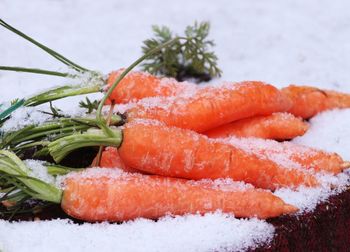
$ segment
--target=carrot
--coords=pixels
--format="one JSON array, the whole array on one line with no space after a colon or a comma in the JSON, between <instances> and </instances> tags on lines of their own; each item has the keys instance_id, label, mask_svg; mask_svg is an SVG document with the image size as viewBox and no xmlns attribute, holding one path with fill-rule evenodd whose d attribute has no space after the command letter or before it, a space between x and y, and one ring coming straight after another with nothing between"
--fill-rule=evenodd
<instances>
[{"instance_id":1,"label":"carrot","mask_svg":"<svg viewBox=\"0 0 350 252\"><path fill-rule=\"evenodd\" d=\"M133 173L126 173L120 170L96 168L85 169L80 172L73 172L64 177L62 182L63 188L59 188L55 185L30 176L32 171L12 152L0 150L1 171L4 175L3 179L16 190L16 194L28 199L38 199L49 202L60 204L63 210L73 217L89 221L122 221L134 219L139 217L152 218L158 218L168 214L205 213L220 210L226 213L232 213L239 217L252 217L267 218L295 212L297 208L284 202L269 191L261 190L240 182L234 182L228 179L194 181ZM13 202L20 205L22 200Z\"/></svg>"},{"instance_id":2,"label":"carrot","mask_svg":"<svg viewBox=\"0 0 350 252\"><path fill-rule=\"evenodd\" d=\"M293 106L287 111L297 116L308 119L323 111L338 108L350 108L350 94L347 94L334 91L326 90L322 90L314 87L306 86L299 86L291 85L287 87L280 90L286 95L293 101Z\"/></svg>"},{"instance_id":3,"label":"carrot","mask_svg":"<svg viewBox=\"0 0 350 252\"><path fill-rule=\"evenodd\" d=\"M141 217L155 219L170 214L179 215L199 213L203 214L209 212L220 210L226 213L232 213L238 217L251 217L266 218L278 216L282 214L293 213L298 209L285 203L279 198L268 191L254 189L253 187L245 186L225 180L212 181L206 180L197 182L180 179L157 176L152 176L137 174L96 173L93 169L70 177L65 180L65 187L61 204L63 210L69 215L79 219L90 221L125 221Z\"/></svg>"},{"instance_id":4,"label":"carrot","mask_svg":"<svg viewBox=\"0 0 350 252\"><path fill-rule=\"evenodd\" d=\"M221 138L233 136L240 137L253 137L267 139L284 140L288 140L304 134L308 129L308 124L301 119L296 117L291 114L287 113L274 113L267 116L258 116L244 119L220 126L205 132L204 134L211 138Z\"/></svg>"},{"instance_id":5,"label":"carrot","mask_svg":"<svg viewBox=\"0 0 350 252\"><path fill-rule=\"evenodd\" d=\"M166 96L175 96L185 92L186 90L195 88L194 84L182 82L178 82L174 79L170 78L159 78L150 74L143 72L130 72L125 76L117 86L109 97L109 101L114 100L115 103L127 103L133 101L137 101L141 99L149 97ZM122 73L123 69L111 72L107 80L107 84L109 88L110 86L114 83L118 76Z\"/></svg>"},{"instance_id":6,"label":"carrot","mask_svg":"<svg viewBox=\"0 0 350 252\"><path fill-rule=\"evenodd\" d=\"M127 109L128 120L131 121L135 119L154 119L165 123L166 125L193 130L197 132L204 132L208 130L240 119L261 115L269 115L274 112L278 112L285 111L290 108L291 104L289 99L273 86L260 82L243 82L241 83L224 85L219 87L211 87L199 88L195 93L184 96L171 97L153 98L141 100L134 106Z\"/></svg>"},{"instance_id":7,"label":"carrot","mask_svg":"<svg viewBox=\"0 0 350 252\"><path fill-rule=\"evenodd\" d=\"M264 189L274 189L285 186L295 187L300 185L313 186L319 185L317 179L309 172L304 171L278 165L271 160L261 159L256 155L235 147L207 137L193 131L162 125L158 122L140 121L126 124L122 129L113 129L107 133L101 130L97 130L80 133L58 139L48 144L49 152L56 162L60 162L67 154L76 149L89 146L115 146L119 148L119 155L127 167L133 168L147 173L174 177L178 177L197 180L207 178L213 179L220 178L231 178L237 181L243 181Z\"/></svg>"},{"instance_id":8,"label":"carrot","mask_svg":"<svg viewBox=\"0 0 350 252\"><path fill-rule=\"evenodd\" d=\"M215 178L231 178L237 181L244 181L252 184L257 187L269 189L274 189L285 186L289 186L294 187L300 185L314 186L318 183L314 176L296 169L291 169L281 166L270 160L266 159L262 159L255 155L236 147L213 140L192 131L171 127L166 127L157 125L140 123L132 123L125 126L123 130L123 140L119 149L119 153L125 164L129 167L137 169L153 174L191 179Z\"/></svg>"},{"instance_id":9,"label":"carrot","mask_svg":"<svg viewBox=\"0 0 350 252\"><path fill-rule=\"evenodd\" d=\"M118 149L114 147L107 147L102 153L99 166L103 168L118 168L124 171L129 172L137 172L137 170L131 168L126 166L120 157L118 151ZM95 165L97 156L92 163L93 165L94 163Z\"/></svg>"},{"instance_id":10,"label":"carrot","mask_svg":"<svg viewBox=\"0 0 350 252\"><path fill-rule=\"evenodd\" d=\"M255 154L261 158L269 159L281 164L287 165L293 167L298 166L305 169L313 169L317 172L322 171L328 172L333 174L337 174L349 167L349 163L344 161L337 153L330 153L309 147L287 142L282 143L271 140L255 139L248 139L232 137L222 140L226 143L229 143L251 153Z\"/></svg>"}]
</instances>

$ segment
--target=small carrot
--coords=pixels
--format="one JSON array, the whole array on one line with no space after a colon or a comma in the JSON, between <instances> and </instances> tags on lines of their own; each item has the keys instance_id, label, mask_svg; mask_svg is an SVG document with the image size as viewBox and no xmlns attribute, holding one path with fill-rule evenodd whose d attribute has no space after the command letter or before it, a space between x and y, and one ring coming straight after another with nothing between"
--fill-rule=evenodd
<instances>
[{"instance_id":1,"label":"small carrot","mask_svg":"<svg viewBox=\"0 0 350 252\"><path fill-rule=\"evenodd\" d=\"M253 153L257 155L261 158L269 159L281 164L289 164L290 168L296 165L306 169L313 169L317 172L322 171L328 172L333 174L337 174L350 166L349 162L345 162L337 153L330 153L309 147L287 142L282 143L271 140L255 139L250 139L231 137L232 138L223 139L223 142L230 143L234 146L238 146L247 152Z\"/></svg>"},{"instance_id":2,"label":"small carrot","mask_svg":"<svg viewBox=\"0 0 350 252\"><path fill-rule=\"evenodd\" d=\"M186 90L195 88L195 85L191 83L179 82L174 79L170 78L159 78L153 75L143 72L135 72L135 71L127 74L121 81L114 90L110 96L108 100L113 100L117 103L127 103L133 101L137 101L141 99L149 97L168 96L175 96L185 92ZM123 69L110 73L107 82L108 88L112 85L123 70Z\"/></svg>"},{"instance_id":3,"label":"small carrot","mask_svg":"<svg viewBox=\"0 0 350 252\"><path fill-rule=\"evenodd\" d=\"M118 149L114 147L107 147L102 153L99 166L103 168L118 168L126 172L137 172L139 171L126 166L120 157L118 151ZM92 163L93 165L94 163L95 165L97 156Z\"/></svg>"},{"instance_id":4,"label":"small carrot","mask_svg":"<svg viewBox=\"0 0 350 252\"><path fill-rule=\"evenodd\" d=\"M308 124L301 119L296 117L291 114L287 113L274 113L267 116L258 116L244 119L220 126L210 130L203 133L211 138L223 138L232 136L241 137L253 137L267 139L284 140L288 140L304 134L308 129Z\"/></svg>"},{"instance_id":5,"label":"small carrot","mask_svg":"<svg viewBox=\"0 0 350 252\"><path fill-rule=\"evenodd\" d=\"M256 155L230 145L222 143L192 131L173 127L168 127L157 122L141 121L126 124L122 129L112 129L113 135L107 134L100 130L92 131L80 134L76 134L58 139L48 145L49 152L58 163L71 151L86 146L97 146L101 145L118 147L119 154L126 166L152 174L193 179L197 180L207 178L213 179L220 178L230 178L252 184L257 187L268 189L274 189L285 186L295 187L300 185L313 186L319 185L317 179L308 172L281 166L270 160L260 158Z\"/></svg>"},{"instance_id":6,"label":"small carrot","mask_svg":"<svg viewBox=\"0 0 350 252\"><path fill-rule=\"evenodd\" d=\"M141 217L155 219L170 214L179 215L210 212L220 210L226 213L231 213L238 217L251 217L266 218L278 216L282 214L293 213L298 209L285 203L279 198L268 191L261 190L235 183L229 180L206 181L191 181L166 177L135 174L118 174L114 173L100 174L93 170L83 172L67 178L65 182L65 187L61 204L63 210L72 217L89 221L125 221Z\"/></svg>"},{"instance_id":7,"label":"small carrot","mask_svg":"<svg viewBox=\"0 0 350 252\"><path fill-rule=\"evenodd\" d=\"M308 119L323 111L336 108L350 108L350 94L347 94L334 91L318 89L318 88L307 86L299 86L291 85L287 87L280 90L286 95L293 101L293 106L287 111L297 116Z\"/></svg>"},{"instance_id":8,"label":"small carrot","mask_svg":"<svg viewBox=\"0 0 350 252\"><path fill-rule=\"evenodd\" d=\"M199 132L204 132L211 129L241 119L261 115L269 115L274 112L278 112L285 111L290 108L291 104L289 99L273 86L260 82L241 82L243 83L229 84L218 87L210 87L198 88L195 93L184 96L143 99L134 106L127 108L127 116L129 121L136 119L153 119L163 122L167 125L186 129L190 129Z\"/></svg>"}]
</instances>

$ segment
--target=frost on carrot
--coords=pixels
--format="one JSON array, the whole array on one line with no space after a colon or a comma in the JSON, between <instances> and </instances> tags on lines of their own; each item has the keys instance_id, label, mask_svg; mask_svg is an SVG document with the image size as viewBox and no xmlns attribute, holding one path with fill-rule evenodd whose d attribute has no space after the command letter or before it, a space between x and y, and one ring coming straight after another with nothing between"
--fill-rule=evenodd
<instances>
[{"instance_id":1,"label":"frost on carrot","mask_svg":"<svg viewBox=\"0 0 350 252\"><path fill-rule=\"evenodd\" d=\"M350 94L347 94L334 91L326 90L322 90L314 87L306 86L299 86L291 85L287 87L280 90L289 97L293 102L293 106L287 111L297 116L299 116L305 119L308 119L321 112L327 110L337 108L350 108Z\"/></svg>"},{"instance_id":2,"label":"frost on carrot","mask_svg":"<svg viewBox=\"0 0 350 252\"><path fill-rule=\"evenodd\" d=\"M145 98L149 97L168 96L175 96L185 92L189 89L195 89L195 85L190 83L184 82L179 82L174 79L170 78L159 78L144 72L131 72L125 76L117 86L112 93L109 98L109 100L114 100L115 103L126 103L139 100ZM111 73L110 74L107 81L109 87L114 83L123 70L119 70Z\"/></svg>"},{"instance_id":3,"label":"frost on carrot","mask_svg":"<svg viewBox=\"0 0 350 252\"><path fill-rule=\"evenodd\" d=\"M191 179L215 178L231 178L237 181L244 181L261 188L274 189L285 186L294 187L301 185L314 186L318 184L314 176L304 171L281 166L270 160L266 159L261 159L257 155L246 152L239 148L210 139L205 136L192 131L176 128L144 123L134 122L126 125L123 130L124 139L119 149L119 154L127 166L153 174L175 177L179 177Z\"/></svg>"},{"instance_id":4,"label":"frost on carrot","mask_svg":"<svg viewBox=\"0 0 350 252\"><path fill-rule=\"evenodd\" d=\"M284 140L288 140L304 134L308 129L308 124L301 119L294 116L292 114L280 112L265 116L258 116L240 120L238 121L223 125L205 132L204 134L211 138L222 138L234 136L239 137L253 137L267 139Z\"/></svg>"},{"instance_id":5,"label":"frost on carrot","mask_svg":"<svg viewBox=\"0 0 350 252\"><path fill-rule=\"evenodd\" d=\"M232 137L220 140L226 143L231 144L240 148L249 153L254 154L263 159L269 159L281 165L297 168L306 169L312 169L317 172L321 171L336 174L340 173L344 169L348 163L343 160L337 153L330 153L309 147L287 142L282 143L271 140L255 139L251 138L249 139Z\"/></svg>"},{"instance_id":6,"label":"frost on carrot","mask_svg":"<svg viewBox=\"0 0 350 252\"><path fill-rule=\"evenodd\" d=\"M89 221L122 221L131 220L140 217L156 219L167 214L181 215L193 213L205 213L220 210L226 213L231 213L238 217L250 217L267 218L295 212L298 209L285 203L279 198L268 191L254 189L250 186L228 180L204 181L191 181L166 177L135 174L103 172L99 169L87 171L68 177L65 181L65 186L61 206L67 214L76 218Z\"/></svg>"},{"instance_id":7,"label":"frost on carrot","mask_svg":"<svg viewBox=\"0 0 350 252\"><path fill-rule=\"evenodd\" d=\"M217 87L208 87L198 88L195 92L186 94L181 96L172 97L152 98L142 100L132 107L126 110L129 121L136 119L148 119L159 120L169 126L175 126L181 128L190 129L199 132L204 132L208 130L240 119L261 115L269 115L274 112L279 112L288 110L291 105L291 100L273 86L260 82L244 82L233 84L227 84Z\"/></svg>"}]
</instances>

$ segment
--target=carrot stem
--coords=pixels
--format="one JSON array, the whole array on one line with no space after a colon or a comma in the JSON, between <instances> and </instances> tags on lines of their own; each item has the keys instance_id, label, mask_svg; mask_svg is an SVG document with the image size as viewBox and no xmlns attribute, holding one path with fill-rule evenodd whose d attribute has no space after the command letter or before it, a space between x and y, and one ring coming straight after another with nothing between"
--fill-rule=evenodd
<instances>
[{"instance_id":1,"label":"carrot stem","mask_svg":"<svg viewBox=\"0 0 350 252\"><path fill-rule=\"evenodd\" d=\"M28 73L32 73L39 74L56 76L63 77L69 77L73 78L77 76L67 73L65 73L54 71L42 69L34 68L15 67L9 66L0 66L0 70L7 71L24 72Z\"/></svg>"},{"instance_id":2,"label":"carrot stem","mask_svg":"<svg viewBox=\"0 0 350 252\"><path fill-rule=\"evenodd\" d=\"M0 19L0 25L2 25L2 26L28 41L37 46L53 57L60 61L64 64L67 65L75 70L79 72L87 72L91 70L89 70L83 67L82 67L75 63L71 61L62 55L42 44L27 35L13 27L4 21L5 20Z\"/></svg>"},{"instance_id":3,"label":"carrot stem","mask_svg":"<svg viewBox=\"0 0 350 252\"><path fill-rule=\"evenodd\" d=\"M101 92L102 90L101 84L97 83L99 84L87 85L68 85L49 90L49 91L44 92L34 96L28 99L24 102L24 106L34 106L42 104L48 102L67 97L79 95L92 93Z\"/></svg>"},{"instance_id":4,"label":"carrot stem","mask_svg":"<svg viewBox=\"0 0 350 252\"><path fill-rule=\"evenodd\" d=\"M144 60L150 56L166 47L170 46L177 42L177 41L182 38L178 37L177 37L175 38L170 40L158 46L151 50L135 61L121 73L115 81L111 86L102 99L98 107L96 117L97 120L102 122L102 109L107 100L113 91L123 78L135 67ZM112 135L113 133L111 132L106 124L101 123L101 129L104 130L107 134Z\"/></svg>"},{"instance_id":5,"label":"carrot stem","mask_svg":"<svg viewBox=\"0 0 350 252\"><path fill-rule=\"evenodd\" d=\"M12 181L14 185L26 193L34 198L55 203L60 203L62 196L62 190L52 185L30 176L30 169L13 153L9 151L4 150L0 150L0 172L3 172L2 177L6 178Z\"/></svg>"},{"instance_id":6,"label":"carrot stem","mask_svg":"<svg viewBox=\"0 0 350 252\"><path fill-rule=\"evenodd\" d=\"M111 136L102 130L98 130L92 129L84 133L75 134L58 139L50 143L48 146L49 151L54 160L58 163L63 160L63 158L71 152L79 148L97 146L103 145L119 147L122 141L122 131L119 129L110 129L113 135Z\"/></svg>"}]
</instances>

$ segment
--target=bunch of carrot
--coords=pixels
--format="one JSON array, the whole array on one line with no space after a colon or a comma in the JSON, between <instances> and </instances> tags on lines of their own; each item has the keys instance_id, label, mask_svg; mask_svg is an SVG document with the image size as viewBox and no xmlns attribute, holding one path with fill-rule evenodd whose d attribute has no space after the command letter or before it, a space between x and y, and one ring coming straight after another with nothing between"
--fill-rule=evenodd
<instances>
[{"instance_id":1,"label":"bunch of carrot","mask_svg":"<svg viewBox=\"0 0 350 252\"><path fill-rule=\"evenodd\" d=\"M125 105L125 115L128 121L122 129L114 129L114 139L102 132L89 132L57 140L49 145L50 153L58 162L68 153L74 149L77 141L91 140L84 146L111 145L101 153L100 167L118 167L130 173L117 178L103 176L96 180L83 174L67 180L65 197L62 203L65 210L74 217L91 220L124 220L142 216L156 219L167 211L176 214L211 211L217 209L244 217L255 216L265 218L293 212L297 209L282 202L267 191L252 188L244 190L244 199L241 190L233 189L228 190L239 196L232 198L219 189L208 193L208 187L213 188L213 182L189 182L193 180L227 178L252 184L256 187L273 190L280 187L315 186L319 185L314 172L329 172L335 175L350 165L335 154L292 144L273 142L273 148L260 148L258 140L251 139L250 149L243 145L244 137L252 137L281 140L291 139L306 132L308 124L298 117L288 113L296 104L287 93L262 82L246 82L215 87L209 86L200 88L192 86L188 87L171 79L162 80L151 75L140 73L133 73L124 79L110 97L111 102L135 102ZM273 159L273 155L285 155L287 159L300 166L300 168L290 167ZM90 185L96 183L104 185L97 188L99 196L89 199L86 194L97 195L91 192ZM91 211L91 203L102 211ZM346 105L344 100L327 104L341 104ZM222 141L222 137L239 136ZM153 89L141 88L145 83ZM264 206L269 210L262 210L259 202ZM147 192L147 200L141 195ZM121 197L126 197L125 205ZM327 105L322 109L333 108ZM346 100L346 94L340 96Z\"/></svg>"},{"instance_id":2,"label":"bunch of carrot","mask_svg":"<svg viewBox=\"0 0 350 252\"><path fill-rule=\"evenodd\" d=\"M32 126L10 134L2 140L1 147L16 151L32 147L43 146L41 153L49 153L57 163L75 149L92 146L100 146L100 150L93 163L101 167L122 169L87 169L81 172L68 174L61 189L31 176L32 172L14 153L0 149L0 188L4 180L6 193L1 197L3 205L10 207L30 197L59 204L70 216L89 221L123 221L141 217L156 219L166 214L204 213L217 210L233 214L238 217L251 217L268 218L296 212L297 208L285 203L270 191L281 187L318 186L317 172L338 173L350 166L340 156L307 147L277 142L292 139L305 133L309 126L305 120L327 109L350 107L350 95L306 86L290 86L281 90L260 81L248 81L211 86L199 86L189 83L178 82L170 78L161 78L140 72L128 72L135 66L149 56L183 38L177 37L151 50L126 69L112 72L106 81L105 96L97 110L96 120L79 118L56 120L42 126ZM89 86L66 86L53 89L17 103L0 115L1 119L7 119L11 112L21 106L33 106L69 96L101 91L104 83L100 74L80 66L14 28L0 19L1 25L39 47L80 74L89 73L96 83ZM0 67L3 70L30 72L74 78L75 75L39 69L30 69L15 67ZM72 170L56 165L49 167L54 175L67 173ZM107 121L101 116L102 104L111 104ZM121 114L111 121L113 107ZM109 126L118 124L126 120L122 127ZM61 125L67 126L63 132Z\"/></svg>"},{"instance_id":3,"label":"bunch of carrot","mask_svg":"<svg viewBox=\"0 0 350 252\"><path fill-rule=\"evenodd\" d=\"M63 189L50 194L51 187L45 187L45 183L34 186L27 179L20 179L21 183L35 191L38 198L61 204L62 208L71 216L88 221L123 221L140 217L157 218L167 214L203 213L220 209L240 217L252 217L267 218L295 212L298 209L284 202L270 191L281 187L318 186L316 172L327 172L337 174L350 165L336 154L287 143L273 142L268 146L261 147L258 138L280 140L287 140L303 134L308 130L308 123L288 112L294 112L297 101L287 92L261 82L228 83L223 85L198 87L190 84L179 83L172 79L163 79L143 73L133 72L125 77L109 97L109 103L126 103L115 106L126 120L126 124L118 128L112 126L105 130L91 129L84 132L72 134L56 139L47 145L48 151L56 162L60 162L67 154L81 147L96 146L109 146L95 159L101 167L112 168L121 168L123 172L112 169L91 169L68 176L65 180ZM4 151L0 156L0 170L18 176L25 176L28 172L21 162ZM338 103L334 101L326 104L346 104L344 96L329 95L329 99L339 99ZM282 155L297 166L275 161L274 155ZM118 76L118 72L110 75L110 82ZM237 180L254 185L252 186L237 184Z\"/></svg>"}]
</instances>

